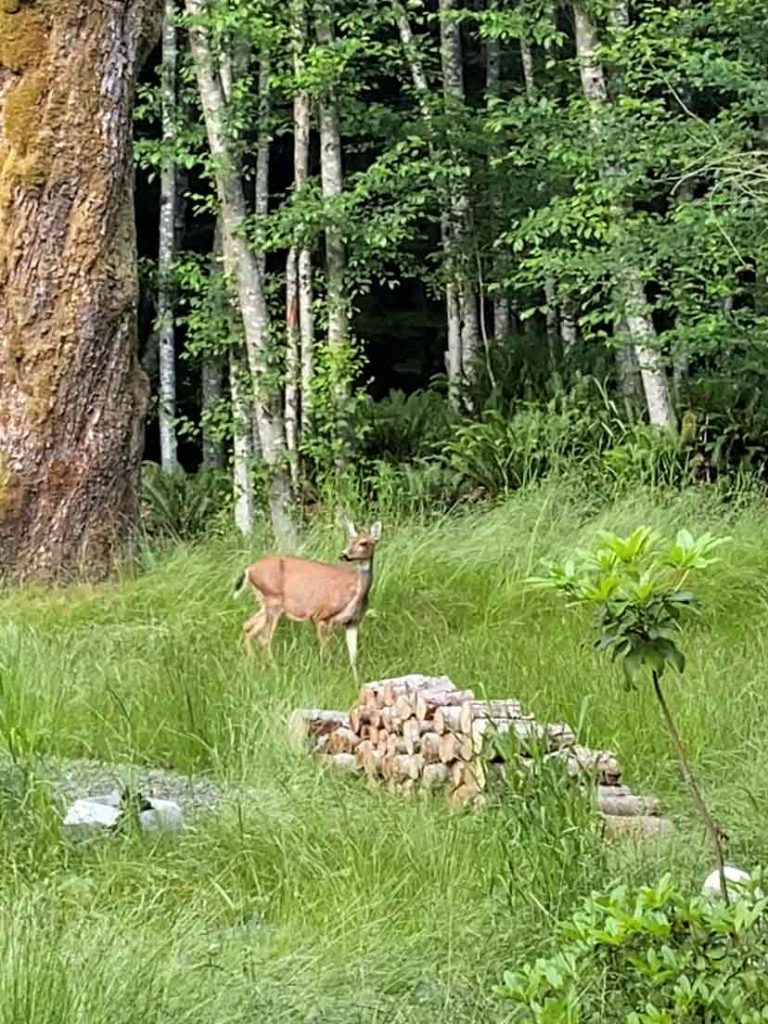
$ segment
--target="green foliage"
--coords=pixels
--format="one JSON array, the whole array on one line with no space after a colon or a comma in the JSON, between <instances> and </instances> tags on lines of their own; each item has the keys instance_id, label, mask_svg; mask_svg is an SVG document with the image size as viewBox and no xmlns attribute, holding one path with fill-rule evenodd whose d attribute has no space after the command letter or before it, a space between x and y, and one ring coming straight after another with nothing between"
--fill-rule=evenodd
<instances>
[{"instance_id":1,"label":"green foliage","mask_svg":"<svg viewBox=\"0 0 768 1024\"><path fill-rule=\"evenodd\" d=\"M676 1024L711 1021L726 1024L757 1024L768 1019L768 901L747 894L729 907L719 901L686 895L668 874L655 886L636 890L620 885L607 893L593 895L559 930L560 947L555 955L540 959L518 971L506 973L498 995L516 1004L513 1020L544 1024Z\"/></svg>"},{"instance_id":2,"label":"green foliage","mask_svg":"<svg viewBox=\"0 0 768 1024\"><path fill-rule=\"evenodd\" d=\"M549 566L547 575L529 579L531 585L560 591L570 603L591 606L596 609L597 649L611 652L613 659L621 659L628 685L633 686L640 671L646 667L660 677L668 664L682 673L686 661L677 644L682 611L695 609L695 597L685 586L692 571L707 568L718 560L715 552L727 540L705 533L695 539L687 529L679 530L673 543L643 525L626 538L603 532L594 550L579 550L573 559Z\"/></svg>"},{"instance_id":3,"label":"green foliage","mask_svg":"<svg viewBox=\"0 0 768 1024\"><path fill-rule=\"evenodd\" d=\"M228 473L210 470L189 474L179 467L174 473L165 473L154 463L144 463L142 477L142 502L141 525L146 538L153 543L166 541L178 542L196 540L227 530L231 515L233 501L231 484Z\"/></svg>"}]
</instances>

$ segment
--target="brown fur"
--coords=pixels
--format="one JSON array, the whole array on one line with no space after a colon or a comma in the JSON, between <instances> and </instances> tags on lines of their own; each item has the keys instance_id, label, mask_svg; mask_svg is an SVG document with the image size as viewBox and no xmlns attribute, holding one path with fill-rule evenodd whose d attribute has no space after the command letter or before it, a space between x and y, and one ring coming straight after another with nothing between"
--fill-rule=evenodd
<instances>
[{"instance_id":1,"label":"brown fur","mask_svg":"<svg viewBox=\"0 0 768 1024\"><path fill-rule=\"evenodd\" d=\"M350 540L341 557L356 564L357 568L333 565L291 556L270 555L252 564L244 573L243 584L249 583L261 608L243 627L244 640L249 649L256 640L271 655L271 642L279 620L284 615L295 621L310 621L315 624L322 649L333 629L338 626L347 628L351 662L354 672L356 648L348 633L356 628L365 616L372 580L374 551L380 535L380 525L376 523L369 533L360 533L349 523Z\"/></svg>"}]
</instances>

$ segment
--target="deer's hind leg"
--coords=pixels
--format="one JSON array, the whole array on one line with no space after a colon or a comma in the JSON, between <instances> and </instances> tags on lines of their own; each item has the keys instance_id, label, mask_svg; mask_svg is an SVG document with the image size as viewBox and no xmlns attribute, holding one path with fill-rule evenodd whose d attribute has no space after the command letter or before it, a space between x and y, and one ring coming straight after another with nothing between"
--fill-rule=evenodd
<instances>
[{"instance_id":1,"label":"deer's hind leg","mask_svg":"<svg viewBox=\"0 0 768 1024\"><path fill-rule=\"evenodd\" d=\"M243 639L247 651L252 652L254 641L258 642L265 651L270 660L274 661L271 645L274 632L281 616L281 610L265 604L256 615L247 621L243 627Z\"/></svg>"}]
</instances>

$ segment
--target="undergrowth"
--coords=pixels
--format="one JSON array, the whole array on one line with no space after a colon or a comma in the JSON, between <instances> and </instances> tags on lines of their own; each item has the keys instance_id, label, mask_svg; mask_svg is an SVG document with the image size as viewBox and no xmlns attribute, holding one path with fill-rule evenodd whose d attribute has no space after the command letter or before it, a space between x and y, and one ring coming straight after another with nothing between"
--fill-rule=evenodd
<instances>
[{"instance_id":1,"label":"undergrowth","mask_svg":"<svg viewBox=\"0 0 768 1024\"><path fill-rule=\"evenodd\" d=\"M525 489L493 507L396 523L385 518L369 618L361 634L360 674L371 679L408 672L444 673L485 697L519 697L543 719L571 722L585 743L617 750L632 789L658 795L677 824L676 836L660 845L604 847L569 795L543 779L538 803L522 793L482 814L449 813L440 800L416 804L369 790L356 780L325 777L285 743L284 718L296 706L348 707L355 693L340 639L321 661L312 629L283 622L275 640L276 667L246 659L237 644L250 604L230 598L232 579L268 545L258 534L248 545L225 537L146 552L144 569L109 586L68 588L32 587L0 598L0 746L18 767L0 783L0 1022L186 1021L369 1022L499 1021L506 1011L495 992L503 973L553 951L555 922L574 912L591 889L655 882L666 871L693 893L709 869L705 839L690 814L655 706L643 694L625 694L583 641L586 622L545 594L533 594L521 585L544 557L560 559L604 528L626 533L641 522L662 529L727 529L734 542L700 587L704 613L691 629L686 676L668 682L668 697L714 811L731 825L731 860L748 869L765 860L768 850L760 797L768 777L765 688L768 512L759 496L697 488L673 494L657 489L612 500L554 481ZM250 794L228 804L180 837L125 836L76 847L63 837L40 774L39 757L54 754L167 766L249 786ZM301 552L334 559L341 538L336 524L323 516L302 536Z\"/></svg>"}]
</instances>

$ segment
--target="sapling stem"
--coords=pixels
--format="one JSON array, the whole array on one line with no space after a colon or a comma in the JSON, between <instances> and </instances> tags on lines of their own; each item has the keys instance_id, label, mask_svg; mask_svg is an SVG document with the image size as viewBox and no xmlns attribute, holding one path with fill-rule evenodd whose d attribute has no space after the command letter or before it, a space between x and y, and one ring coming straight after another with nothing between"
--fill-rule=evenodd
<instances>
[{"instance_id":1,"label":"sapling stem","mask_svg":"<svg viewBox=\"0 0 768 1024\"><path fill-rule=\"evenodd\" d=\"M658 673L652 669L652 676L655 693L660 706L665 723L670 733L683 776L688 786L699 814L704 823L713 847L719 874L721 891L726 905L730 903L726 883L723 845L727 837L710 813L689 763L680 737L661 688Z\"/></svg>"}]
</instances>

